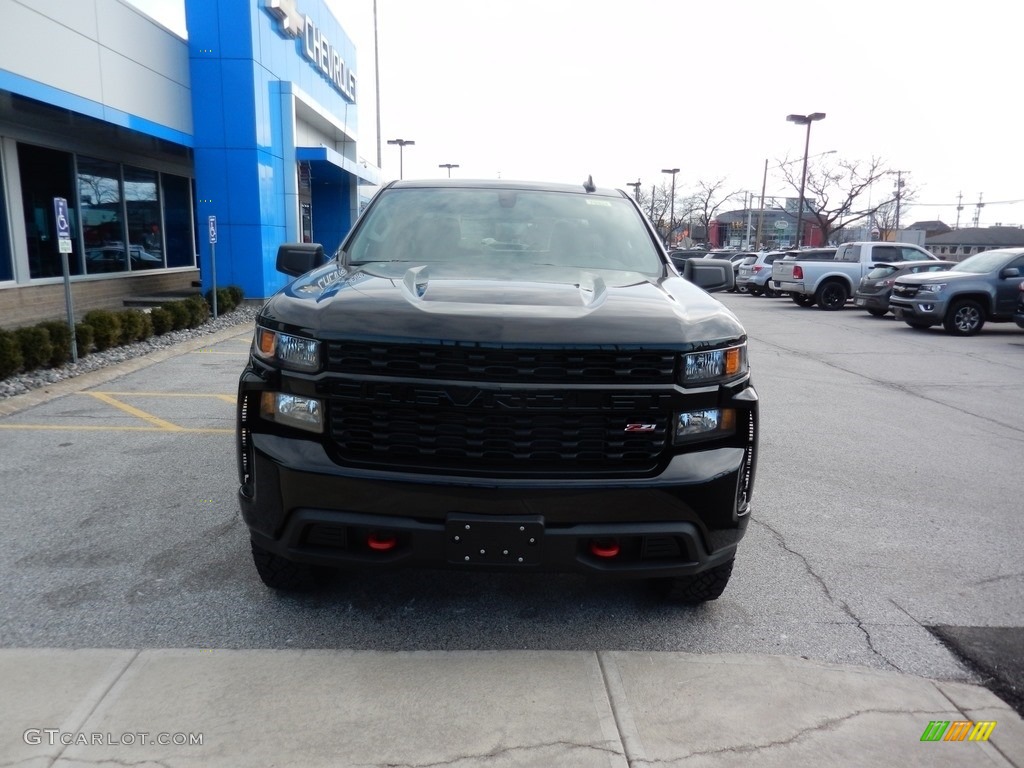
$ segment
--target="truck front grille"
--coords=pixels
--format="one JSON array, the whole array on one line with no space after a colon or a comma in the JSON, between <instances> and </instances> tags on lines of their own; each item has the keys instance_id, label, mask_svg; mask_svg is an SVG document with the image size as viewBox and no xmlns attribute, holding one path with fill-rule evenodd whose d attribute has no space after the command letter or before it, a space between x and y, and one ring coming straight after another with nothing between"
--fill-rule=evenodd
<instances>
[{"instance_id":1,"label":"truck front grille","mask_svg":"<svg viewBox=\"0 0 1024 768\"><path fill-rule=\"evenodd\" d=\"M348 375L364 376L369 375L424 379L443 379L476 382L508 382L598 384L674 384L677 353L672 350L617 348L613 349L531 348L526 349L489 347L480 345L422 345L341 341L327 343L327 370Z\"/></svg>"},{"instance_id":2,"label":"truck front grille","mask_svg":"<svg viewBox=\"0 0 1024 768\"><path fill-rule=\"evenodd\" d=\"M490 396L479 396L465 405L443 403L413 405L340 398L329 400L329 433L342 460L379 466L427 469L431 467L498 472L564 472L610 469L634 472L653 468L669 442L670 414L663 410L569 409L550 406L566 393L551 393L547 403L545 393L532 392L510 408L492 407L496 401ZM657 402L658 396L640 396L634 399Z\"/></svg>"}]
</instances>

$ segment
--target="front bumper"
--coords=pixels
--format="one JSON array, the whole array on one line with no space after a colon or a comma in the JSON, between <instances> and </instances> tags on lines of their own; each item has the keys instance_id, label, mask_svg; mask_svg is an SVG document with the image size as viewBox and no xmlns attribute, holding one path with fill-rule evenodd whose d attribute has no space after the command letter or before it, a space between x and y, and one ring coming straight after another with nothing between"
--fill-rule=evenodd
<instances>
[{"instance_id":1,"label":"front bumper","mask_svg":"<svg viewBox=\"0 0 1024 768\"><path fill-rule=\"evenodd\" d=\"M898 299L891 296L888 307L897 320L911 320L924 323L937 324L942 322L945 316L947 305L947 301L937 301L933 299Z\"/></svg>"},{"instance_id":2,"label":"front bumper","mask_svg":"<svg viewBox=\"0 0 1024 768\"><path fill-rule=\"evenodd\" d=\"M255 432L249 438L250 480L239 489L241 512L255 544L288 560L349 569L393 569L415 567L591 573L621 578L680 576L698 573L731 560L749 522L754 452L738 447L723 447L675 456L656 477L603 479L494 479L359 469L337 465L317 440Z\"/></svg>"}]
</instances>

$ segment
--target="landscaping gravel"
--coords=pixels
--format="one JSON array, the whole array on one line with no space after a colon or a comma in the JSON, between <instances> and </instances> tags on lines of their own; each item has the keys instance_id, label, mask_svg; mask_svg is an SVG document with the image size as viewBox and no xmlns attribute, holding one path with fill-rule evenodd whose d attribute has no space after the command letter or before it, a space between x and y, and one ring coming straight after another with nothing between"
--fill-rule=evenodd
<instances>
[{"instance_id":1,"label":"landscaping gravel","mask_svg":"<svg viewBox=\"0 0 1024 768\"><path fill-rule=\"evenodd\" d=\"M172 331L160 336L153 336L148 340L92 353L80 358L77 363L69 363L56 368L42 368L9 377L0 381L0 399L6 398L26 393L32 390L145 355L156 350L167 348L186 341L199 338L238 325L253 324L261 306L244 304L229 312L196 328Z\"/></svg>"}]
</instances>

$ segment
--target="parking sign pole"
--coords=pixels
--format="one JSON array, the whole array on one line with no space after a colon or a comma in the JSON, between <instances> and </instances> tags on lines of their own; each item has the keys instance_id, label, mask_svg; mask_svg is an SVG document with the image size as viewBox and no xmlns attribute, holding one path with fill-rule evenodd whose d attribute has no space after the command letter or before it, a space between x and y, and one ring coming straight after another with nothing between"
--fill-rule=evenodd
<instances>
[{"instance_id":1,"label":"parking sign pole","mask_svg":"<svg viewBox=\"0 0 1024 768\"><path fill-rule=\"evenodd\" d=\"M70 279L70 272L68 254L72 252L72 243L66 198L54 197L53 201L58 244L61 257L68 327L70 332L70 348L72 363L78 363L77 344L73 304Z\"/></svg>"},{"instance_id":2,"label":"parking sign pole","mask_svg":"<svg viewBox=\"0 0 1024 768\"><path fill-rule=\"evenodd\" d=\"M211 292L212 302L212 315L215 320L218 316L217 289L215 248L217 241L217 221L215 215L210 215L208 219L209 233L209 238L211 253L211 270L212 288Z\"/></svg>"}]
</instances>

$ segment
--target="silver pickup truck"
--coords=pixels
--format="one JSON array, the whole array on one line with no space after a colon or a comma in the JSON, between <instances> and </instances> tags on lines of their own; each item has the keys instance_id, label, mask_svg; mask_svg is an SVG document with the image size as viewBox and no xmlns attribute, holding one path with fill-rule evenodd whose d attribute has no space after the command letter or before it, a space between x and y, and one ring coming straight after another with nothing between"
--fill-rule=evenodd
<instances>
[{"instance_id":1,"label":"silver pickup truck","mask_svg":"<svg viewBox=\"0 0 1024 768\"><path fill-rule=\"evenodd\" d=\"M812 306L816 304L823 310L838 310L843 308L862 278L875 264L932 259L938 258L917 245L906 243L876 242L853 242L840 245L832 261L798 260L781 259L773 264L771 281L778 286L778 290L789 293L795 302L802 306Z\"/></svg>"}]
</instances>

